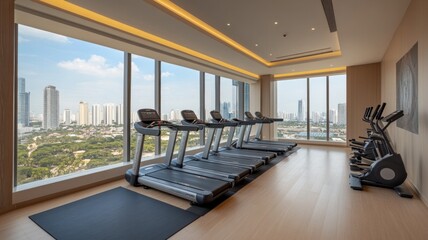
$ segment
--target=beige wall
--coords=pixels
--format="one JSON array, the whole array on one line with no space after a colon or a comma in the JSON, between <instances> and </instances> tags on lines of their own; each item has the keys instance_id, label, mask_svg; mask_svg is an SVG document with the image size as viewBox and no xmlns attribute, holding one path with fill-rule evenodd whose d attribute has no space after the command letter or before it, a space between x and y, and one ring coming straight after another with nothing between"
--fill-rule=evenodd
<instances>
[{"instance_id":1,"label":"beige wall","mask_svg":"<svg viewBox=\"0 0 428 240\"><path fill-rule=\"evenodd\" d=\"M276 115L275 110L276 108L275 103L276 105L276 100L275 96L276 92L274 85L274 79L273 75L262 75L260 79L260 85L261 85L260 89L261 95L261 108L260 110L264 116L275 117ZM272 124L264 124L262 132L262 138L267 140L272 139L274 139L274 125Z\"/></svg>"},{"instance_id":2,"label":"beige wall","mask_svg":"<svg viewBox=\"0 0 428 240\"><path fill-rule=\"evenodd\" d=\"M375 106L379 104L381 99L380 87L381 77L381 67L380 63L372 63L374 64L369 64L347 67L347 135L348 139L356 139L360 136L366 136L366 129L370 127L369 125L361 120L367 106Z\"/></svg>"},{"instance_id":3,"label":"beige wall","mask_svg":"<svg viewBox=\"0 0 428 240\"><path fill-rule=\"evenodd\" d=\"M382 100L388 103L386 110L387 113L396 109L396 63L400 60L403 55L407 53L416 42L418 42L418 89L419 133L415 134L396 127L396 125L391 126L389 132L398 152L402 155L408 174L408 178L418 190L421 194L426 204L428 204L428 110L428 26L428 0L413 0L410 4L408 9L390 44L382 62L382 79L381 86Z\"/></svg>"}]
</instances>

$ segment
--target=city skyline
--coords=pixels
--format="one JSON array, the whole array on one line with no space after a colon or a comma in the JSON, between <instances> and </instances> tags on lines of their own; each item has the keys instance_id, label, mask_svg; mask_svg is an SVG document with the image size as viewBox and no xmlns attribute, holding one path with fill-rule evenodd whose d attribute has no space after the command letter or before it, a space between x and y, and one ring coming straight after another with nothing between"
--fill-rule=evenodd
<instances>
[{"instance_id":1,"label":"city skyline","mask_svg":"<svg viewBox=\"0 0 428 240\"><path fill-rule=\"evenodd\" d=\"M53 85L61 90L60 110L68 109L72 112L79 112L79 102L83 100L89 103L123 103L123 51L118 50L26 26L18 24L18 75L27 81L27 91L31 93L31 100L29 106L29 114L32 118L41 119L43 115L43 102L37 99L43 99L43 88L48 85ZM191 109L199 112L199 106L195 104L199 94L199 71L164 62L163 61L161 66L162 88L162 114L168 113L170 109L182 108ZM155 60L132 54L131 112L134 112L141 108L154 108L154 61ZM230 85L222 86L222 99L232 102L232 94L230 90L233 80L222 78L222 83L230 81ZM213 75L207 73L207 109L213 96L210 82Z\"/></svg>"},{"instance_id":2,"label":"city skyline","mask_svg":"<svg viewBox=\"0 0 428 240\"><path fill-rule=\"evenodd\" d=\"M304 108L304 102L301 98L297 103L297 112L281 111L277 111L277 116L284 119L284 121L307 121L307 112ZM329 120L331 123L343 125L346 124L346 103L340 103L337 105L337 109L329 109ZM324 111L319 112L317 111L311 111L310 118L312 122L321 122L326 120L327 113Z\"/></svg>"}]
</instances>

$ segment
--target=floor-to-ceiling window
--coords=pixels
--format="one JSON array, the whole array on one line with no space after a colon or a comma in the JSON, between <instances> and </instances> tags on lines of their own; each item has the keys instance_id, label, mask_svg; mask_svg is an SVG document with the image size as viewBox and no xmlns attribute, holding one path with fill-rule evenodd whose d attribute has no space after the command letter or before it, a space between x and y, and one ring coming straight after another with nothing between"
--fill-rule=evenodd
<instances>
[{"instance_id":1,"label":"floor-to-ceiling window","mask_svg":"<svg viewBox=\"0 0 428 240\"><path fill-rule=\"evenodd\" d=\"M215 94L216 96L215 83L215 75L207 73L205 73L205 117L208 122L210 122L212 118L210 114L211 111L215 110L216 103L216 99Z\"/></svg>"},{"instance_id":2,"label":"floor-to-ceiling window","mask_svg":"<svg viewBox=\"0 0 428 240\"><path fill-rule=\"evenodd\" d=\"M117 50L26 26L18 25L18 63L17 74L18 78L17 99L17 132L16 181L17 185L111 164L123 161L123 65L124 53Z\"/></svg>"},{"instance_id":3,"label":"floor-to-ceiling window","mask_svg":"<svg viewBox=\"0 0 428 240\"><path fill-rule=\"evenodd\" d=\"M329 76L329 140L331 141L346 142L346 80L346 74L339 75Z\"/></svg>"},{"instance_id":4,"label":"floor-to-ceiling window","mask_svg":"<svg viewBox=\"0 0 428 240\"><path fill-rule=\"evenodd\" d=\"M131 140L130 138L131 149L130 158L133 159L135 154L137 134L134 127L134 123L140 120L137 113L138 109L149 108L154 109L155 75L155 60L137 55L132 55L131 66L131 98L130 117L131 127L130 125L131 133ZM155 136L146 136L144 144L144 150L142 156L143 159L147 159L155 154Z\"/></svg>"},{"instance_id":5,"label":"floor-to-ceiling window","mask_svg":"<svg viewBox=\"0 0 428 240\"><path fill-rule=\"evenodd\" d=\"M200 75L199 71L168 63L162 61L161 68L161 118L176 123L180 123L182 119L181 112L183 110L193 110L199 118L200 109L199 102L200 91L199 84ZM187 147L199 146L199 132L190 132ZM163 133L161 140L161 153L165 152L168 140L168 133Z\"/></svg>"},{"instance_id":6,"label":"floor-to-ceiling window","mask_svg":"<svg viewBox=\"0 0 428 240\"><path fill-rule=\"evenodd\" d=\"M131 61L127 63L129 54L118 50L26 26L19 25L18 30L16 110L16 147L16 185L37 181L131 160L134 158L136 135L133 124L139 120L137 110L143 108L155 108L155 101L160 100L161 118L179 124L181 120L181 110L188 109L192 110L200 117L200 109L205 109L205 119L210 120L210 111L215 109L221 100L215 96L221 95L223 110L227 118L237 117L240 109L249 108L249 85L242 90L246 96L239 102L240 87L246 85L237 81L205 73L205 107L200 106L201 89L199 86L201 73L197 70L162 62L158 73L155 67L159 61L131 53ZM148 136L145 140L143 160L154 158L158 144L156 138ZM199 132L192 132L187 146L191 147L200 145ZM160 154L165 152L169 133L165 130L160 138ZM128 121L128 114L130 124L130 142L123 138L128 129L123 123ZM124 158L124 144L130 144L130 158ZM160 95L157 100L155 87L158 79L161 87ZM126 81L125 76L131 76L129 91L124 88ZM124 97L130 99L130 112L125 108ZM221 89L216 88L216 79L221 79ZM130 63L130 72L125 68Z\"/></svg>"},{"instance_id":7,"label":"floor-to-ceiling window","mask_svg":"<svg viewBox=\"0 0 428 240\"><path fill-rule=\"evenodd\" d=\"M307 78L296 79L277 82L277 116L284 119L284 121L277 124L277 138L294 139L307 139L307 125L308 127L307 118Z\"/></svg>"},{"instance_id":8,"label":"floor-to-ceiling window","mask_svg":"<svg viewBox=\"0 0 428 240\"><path fill-rule=\"evenodd\" d=\"M282 80L276 82L277 96L277 116L284 119L278 123L276 129L277 137L284 139L306 140L317 141L329 141L342 142L346 141L346 75L342 74L341 75L323 76L296 79Z\"/></svg>"},{"instance_id":9,"label":"floor-to-ceiling window","mask_svg":"<svg viewBox=\"0 0 428 240\"><path fill-rule=\"evenodd\" d=\"M309 123L310 129L309 140L319 140L323 141L327 140L327 109L327 105L326 76L318 77L309 78Z\"/></svg>"},{"instance_id":10,"label":"floor-to-ceiling window","mask_svg":"<svg viewBox=\"0 0 428 240\"><path fill-rule=\"evenodd\" d=\"M221 77L220 82L220 108L219 110L223 118L227 119L231 119L235 118L239 116L239 106L238 108L239 100L239 92L238 81L227 78ZM222 141L225 141L227 139L229 132L230 128L225 128L222 137Z\"/></svg>"}]
</instances>

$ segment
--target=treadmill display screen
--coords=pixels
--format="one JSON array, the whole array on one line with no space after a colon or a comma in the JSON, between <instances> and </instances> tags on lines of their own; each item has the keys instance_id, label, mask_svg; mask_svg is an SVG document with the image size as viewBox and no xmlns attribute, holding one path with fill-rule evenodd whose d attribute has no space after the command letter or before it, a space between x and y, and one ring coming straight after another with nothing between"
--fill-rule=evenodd
<instances>
[{"instance_id":1,"label":"treadmill display screen","mask_svg":"<svg viewBox=\"0 0 428 240\"><path fill-rule=\"evenodd\" d=\"M181 113L182 116L185 121L193 121L197 119L197 117L195 113L193 111L189 110L183 110Z\"/></svg>"},{"instance_id":2,"label":"treadmill display screen","mask_svg":"<svg viewBox=\"0 0 428 240\"><path fill-rule=\"evenodd\" d=\"M160 119L159 115L158 114L155 109L141 109L139 110L138 111L138 115L141 121L144 122L148 122L159 121Z\"/></svg>"},{"instance_id":3,"label":"treadmill display screen","mask_svg":"<svg viewBox=\"0 0 428 240\"><path fill-rule=\"evenodd\" d=\"M221 114L219 113L221 112L216 111L212 111L210 112L212 117L213 117L213 119L217 120L221 120L222 118Z\"/></svg>"}]
</instances>

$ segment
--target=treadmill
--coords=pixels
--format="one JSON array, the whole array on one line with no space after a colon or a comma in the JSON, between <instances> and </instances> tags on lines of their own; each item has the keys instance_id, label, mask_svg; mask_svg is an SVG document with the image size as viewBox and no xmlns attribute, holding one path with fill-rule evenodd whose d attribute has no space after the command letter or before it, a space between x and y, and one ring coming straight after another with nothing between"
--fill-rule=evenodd
<instances>
[{"instance_id":1,"label":"treadmill","mask_svg":"<svg viewBox=\"0 0 428 240\"><path fill-rule=\"evenodd\" d=\"M248 126L253 125L257 123L261 123L264 121L256 119L252 120L248 119L244 121L245 120L235 119L237 118L233 119L233 120L238 122L243 125L241 128L240 133L238 139L234 144L234 147L240 149L247 149L263 151L275 152L279 155L282 155L289 151L288 147L281 146L270 144L261 144L250 142L245 142L244 139L244 134Z\"/></svg>"},{"instance_id":2,"label":"treadmill","mask_svg":"<svg viewBox=\"0 0 428 240\"><path fill-rule=\"evenodd\" d=\"M264 161L260 159L231 156L220 155L216 154L211 151L211 146L215 135L216 140L217 139L222 137L216 133L219 133L213 129L209 129L207 138L207 142L205 143L205 147L203 152L191 156L200 160L214 163L218 164L222 164L236 167L249 169L251 173L255 171L265 163ZM193 111L189 110L185 110L181 112L183 119L182 124L188 124L193 125L203 121L198 119ZM223 129L223 126L221 124L211 123L204 123L213 126L217 129Z\"/></svg>"},{"instance_id":3,"label":"treadmill","mask_svg":"<svg viewBox=\"0 0 428 240\"><path fill-rule=\"evenodd\" d=\"M155 109L139 109L138 114L141 121L134 124L136 130L138 135L135 156L133 163L133 168L128 170L125 175L125 179L133 186L143 186L152 188L186 199L197 204L205 204L210 202L227 192L233 185L235 181L228 179L222 179L213 176L205 175L171 166L171 160L173 155L175 142L178 131L197 131L199 127L191 126L185 126L173 124L167 121L162 121ZM161 132L161 127L166 127L170 129L169 141L164 161L163 163L152 164L140 167L141 161L140 161L144 147L144 139L146 135L155 136L160 136Z\"/></svg>"},{"instance_id":4,"label":"treadmill","mask_svg":"<svg viewBox=\"0 0 428 240\"><path fill-rule=\"evenodd\" d=\"M189 131L184 131L182 135L179 152L176 159L172 159L172 165L178 167L186 169L194 170L217 175L228 178L232 179L237 182L241 181L243 179L250 174L252 168L247 166L240 166L239 163L233 164L232 159L226 159L225 158L226 162L219 161L215 161L208 159L199 158L194 156L184 156L188 138L189 134ZM208 123L203 121L197 118L196 114L191 110L182 110L181 113L184 120L182 120L183 125L196 126L200 130L202 130L207 127L209 132L219 128L223 128L222 124ZM205 148L208 152L211 146L212 139L208 139ZM213 138L213 134L209 134L209 137Z\"/></svg>"},{"instance_id":5,"label":"treadmill","mask_svg":"<svg viewBox=\"0 0 428 240\"><path fill-rule=\"evenodd\" d=\"M261 133L263 125L264 124L271 124L275 122L279 122L284 120L281 118L270 118L266 117L260 112L255 112L256 116L255 118L251 112L245 112L245 115L247 119L252 120L259 120L263 122L257 123L256 124L257 127L256 132L254 139L250 139L250 136L252 127L251 125L247 128L244 139L245 142L249 142L265 144L270 144L288 147L288 149L291 149L297 146L297 144L293 142L272 141L268 140L262 140L261 137Z\"/></svg>"},{"instance_id":6,"label":"treadmill","mask_svg":"<svg viewBox=\"0 0 428 240\"><path fill-rule=\"evenodd\" d=\"M267 164L274 158L278 155L273 152L262 151L242 149L238 149L232 146L233 144L233 140L236 126L240 126L239 136L243 135L245 131L245 125L251 123L232 121L223 118L219 111L213 111L210 112L213 122L219 123L225 126L225 127L229 127L229 132L227 141L224 147L220 148L221 136L223 132L223 129L218 129L216 133L216 137L214 145L212 152L216 155L225 156L230 156L242 158L253 158L262 160Z\"/></svg>"}]
</instances>

